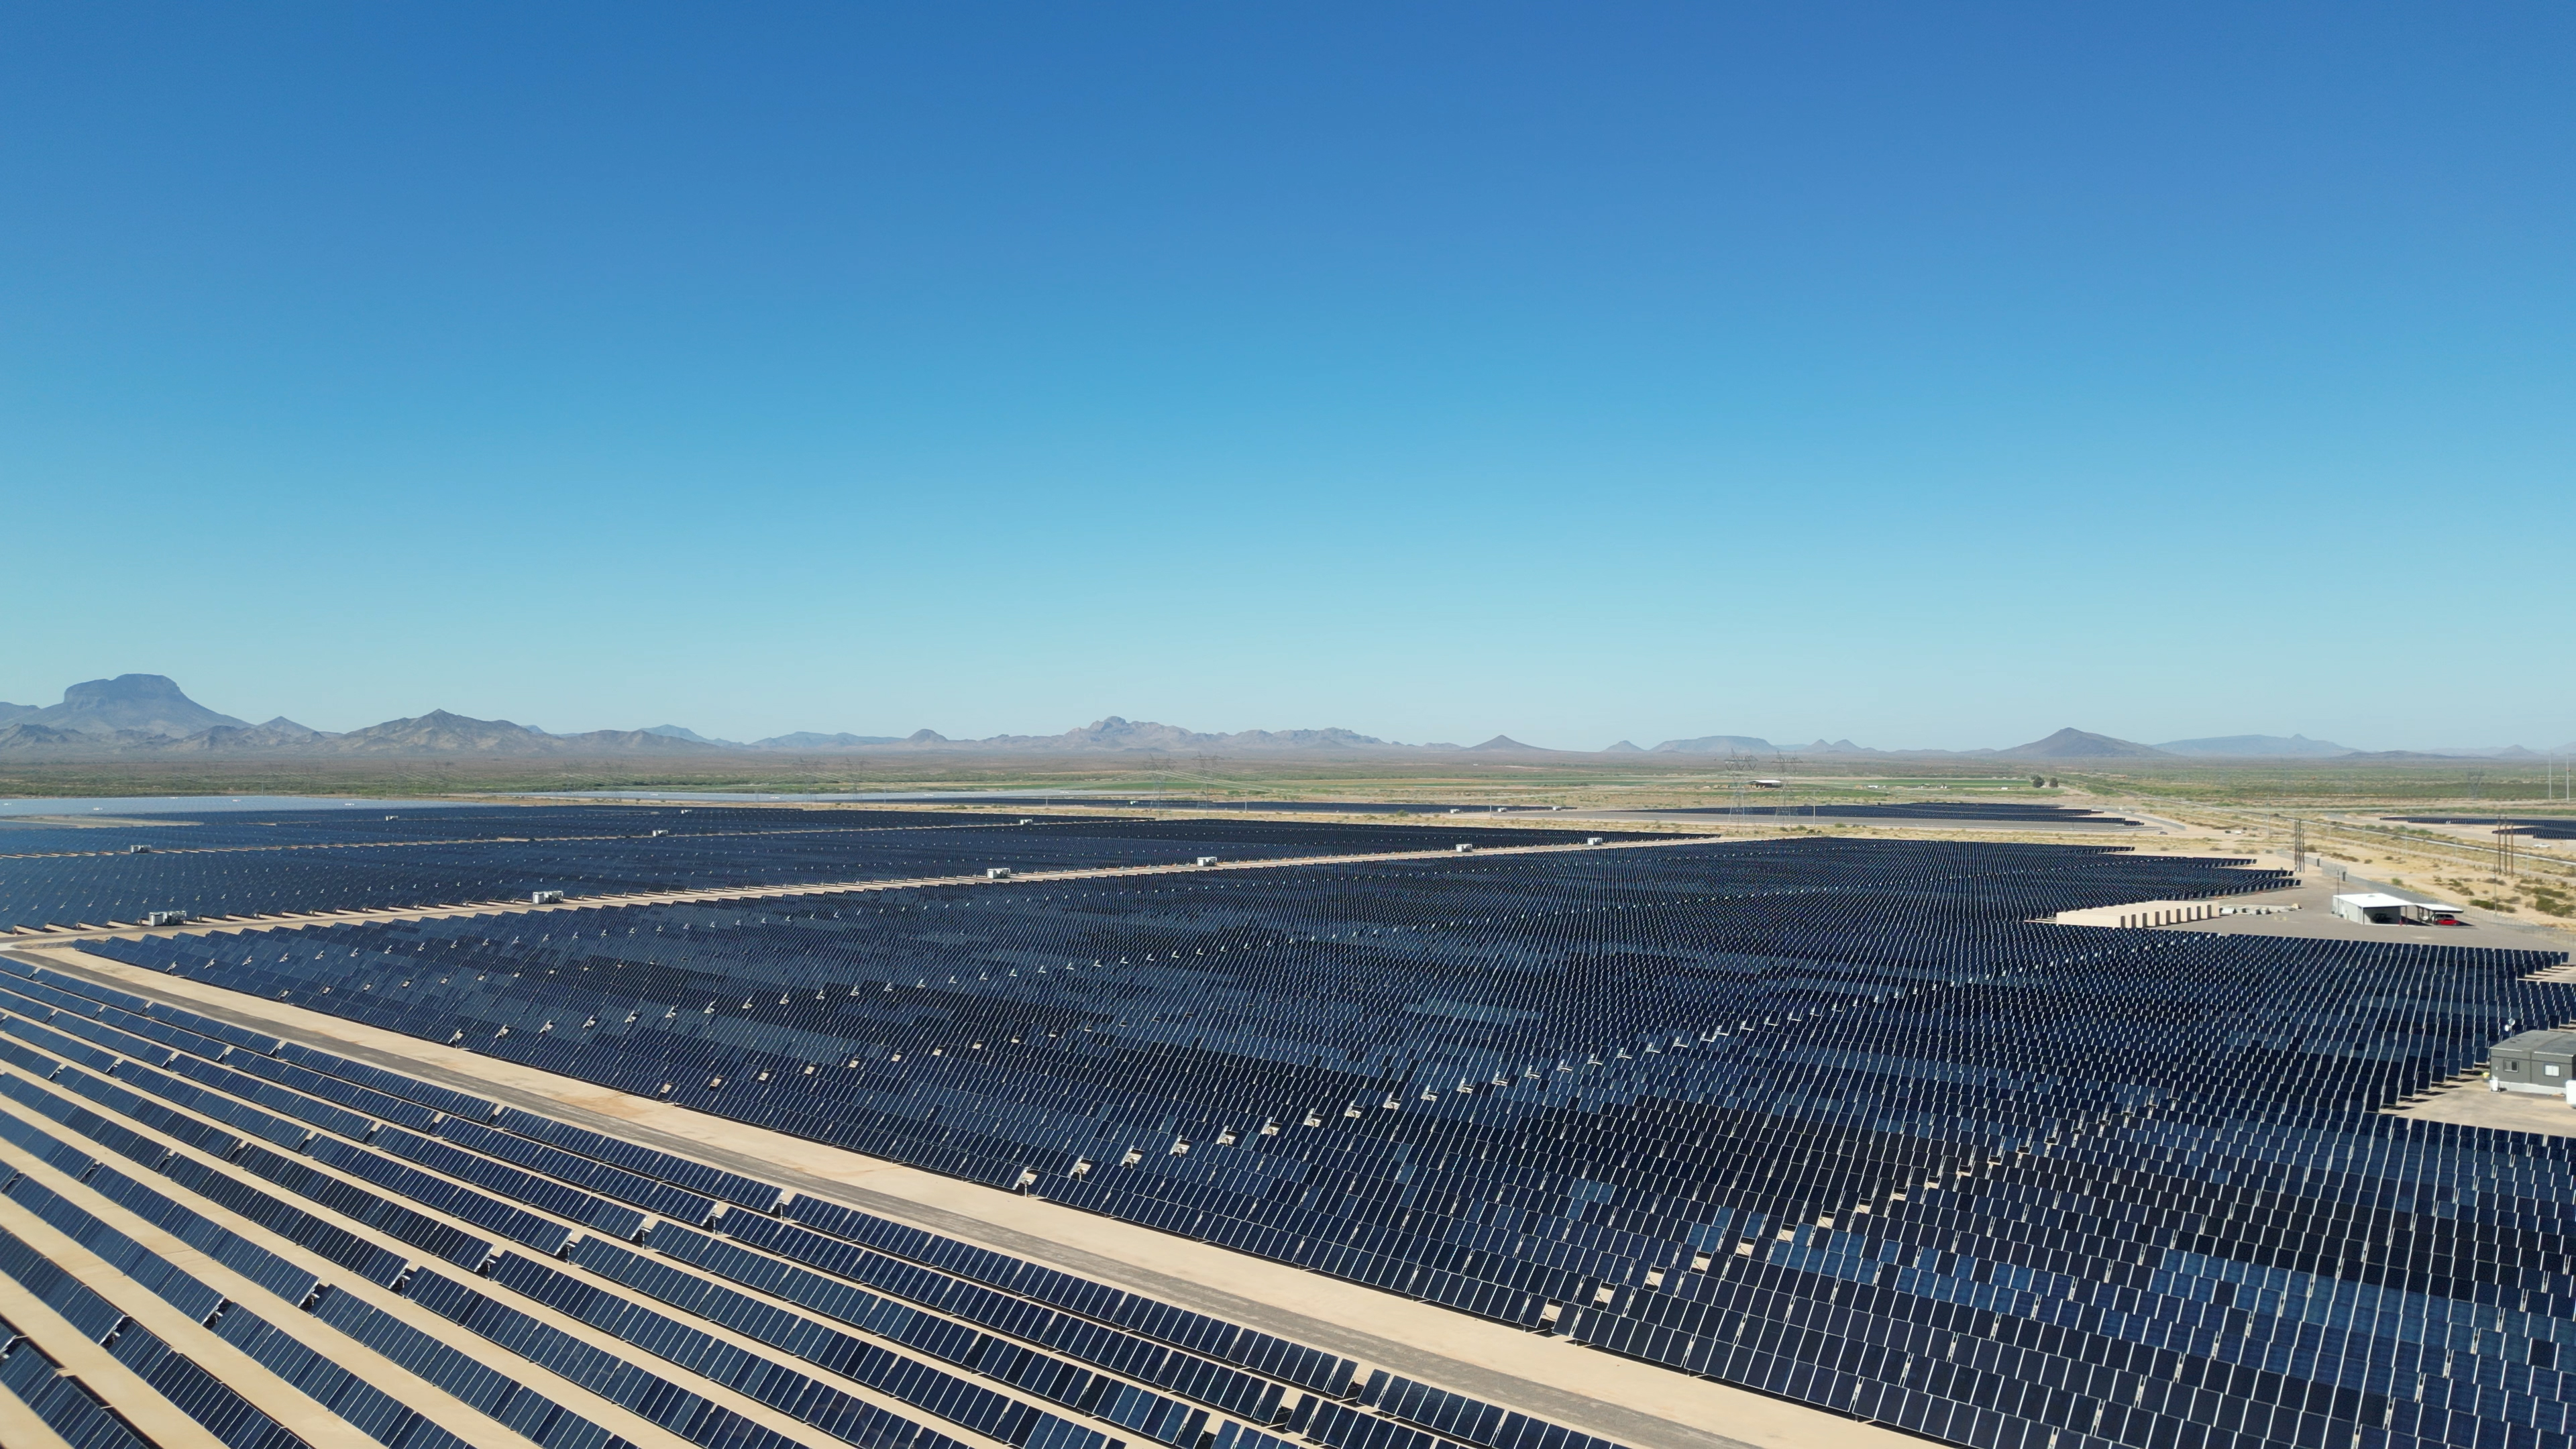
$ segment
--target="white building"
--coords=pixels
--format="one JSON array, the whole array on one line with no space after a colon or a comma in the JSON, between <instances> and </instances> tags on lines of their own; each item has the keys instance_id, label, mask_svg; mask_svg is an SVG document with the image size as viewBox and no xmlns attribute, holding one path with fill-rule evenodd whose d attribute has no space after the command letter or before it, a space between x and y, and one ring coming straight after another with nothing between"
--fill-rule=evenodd
<instances>
[{"instance_id":1,"label":"white building","mask_svg":"<svg viewBox=\"0 0 2576 1449\"><path fill-rule=\"evenodd\" d=\"M2399 897L2383 893L2338 894L2331 899L2331 911L2336 916L2359 923L2374 924L2403 923L2407 921L2409 908L2413 903Z\"/></svg>"}]
</instances>

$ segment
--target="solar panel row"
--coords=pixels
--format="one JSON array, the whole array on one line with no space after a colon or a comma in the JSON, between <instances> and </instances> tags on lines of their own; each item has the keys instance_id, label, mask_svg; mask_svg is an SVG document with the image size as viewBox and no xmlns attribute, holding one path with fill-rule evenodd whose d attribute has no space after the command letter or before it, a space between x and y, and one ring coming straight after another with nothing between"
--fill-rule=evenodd
<instances>
[{"instance_id":1,"label":"solar panel row","mask_svg":"<svg viewBox=\"0 0 2576 1449\"><path fill-rule=\"evenodd\" d=\"M703 1224L719 1210L713 1199L507 1131L456 1118L446 1118L435 1125L437 1135L485 1157L507 1162L682 1223ZM533 1114L511 1114L515 1122L533 1119Z\"/></svg>"},{"instance_id":2,"label":"solar panel row","mask_svg":"<svg viewBox=\"0 0 2576 1449\"><path fill-rule=\"evenodd\" d=\"M1288 1385L1335 1397L1351 1392L1353 1362L1093 1281L818 1199L798 1198L784 1209L792 1222L726 1219L724 1230L737 1241L957 1316L1001 1325L1013 1302L1064 1309L1066 1319L1034 1319L1031 1328L1076 1341L1081 1321L1105 1325ZM1120 1338L1090 1340L1103 1355L1134 1353ZM669 1228L656 1228L655 1246L681 1253L668 1245ZM999 1290L999 1300L977 1291L977 1284Z\"/></svg>"},{"instance_id":3,"label":"solar panel row","mask_svg":"<svg viewBox=\"0 0 2576 1449\"><path fill-rule=\"evenodd\" d=\"M296 1449L306 1443L185 1355L178 1352L13 1233L0 1228L0 1271L57 1313L78 1333L103 1347L180 1412L197 1421L227 1445L246 1449ZM13 1174L9 1196L29 1205L48 1222L128 1273L138 1284L186 1311L202 1303L201 1315L211 1318L222 1297L40 1187L28 1186L24 1174ZM90 1432L103 1432L92 1418Z\"/></svg>"},{"instance_id":4,"label":"solar panel row","mask_svg":"<svg viewBox=\"0 0 2576 1449\"><path fill-rule=\"evenodd\" d=\"M548 1449L629 1449L629 1442L461 1350L348 1293L326 1289L312 1308L313 1316L499 1424Z\"/></svg>"},{"instance_id":5,"label":"solar panel row","mask_svg":"<svg viewBox=\"0 0 2576 1449\"><path fill-rule=\"evenodd\" d=\"M1284 1418L1285 1385L1172 1351L1132 1335L906 1264L897 1264L792 1228L775 1235L766 1219L734 1224L742 1239L805 1263L844 1264L822 1274L671 1224L658 1225L649 1237L653 1250L838 1321L909 1343L940 1322L855 1285L870 1284L960 1320L1113 1372L1147 1386L1171 1388L1189 1400L1239 1415L1254 1425L1274 1424ZM1056 1402L1080 1404L1094 1376L1063 1371L1055 1360L1032 1355L1021 1369L1055 1374L1046 1389L1021 1376L1014 1381ZM960 1342L953 1352L922 1342L917 1345L973 1367L1000 1341L981 1335Z\"/></svg>"},{"instance_id":6,"label":"solar panel row","mask_svg":"<svg viewBox=\"0 0 2576 1449\"><path fill-rule=\"evenodd\" d=\"M211 1431L229 1449L306 1449L307 1441L282 1426L188 1356L173 1349L151 1331L129 1322L107 1346L110 1352L167 1401Z\"/></svg>"},{"instance_id":7,"label":"solar panel row","mask_svg":"<svg viewBox=\"0 0 2576 1449\"><path fill-rule=\"evenodd\" d=\"M544 1443L619 1443L596 1422L453 1350L358 1295L389 1287L596 1394L702 1443L770 1443L778 1434L684 1384L720 1384L850 1442L937 1445L956 1442L828 1384L832 1378L864 1385L1006 1443L1107 1449L1119 1431L1190 1449L1276 1445L1205 1399L1278 1401L1285 1386L1226 1369L1229 1388L1197 1375L1151 1370L1179 1387L1158 1393L1137 1375L1080 1370L1021 1341L906 1308L906 1330L848 1333L757 1300L667 1256L650 1257L572 1232L559 1211L512 1207L509 1197L547 1179L449 1140L370 1122L368 1142L408 1149L403 1162L324 1131L297 1157L285 1157L201 1121L187 1138L162 1132L197 1115L131 1091L106 1075L133 1068L113 1047L168 1056L173 1039L240 1061L241 1050L207 1035L147 1036L106 1025L112 1011L152 1021L195 1014L50 972L0 975L0 1011L56 1043L104 1055L83 1067L18 1046L0 1080L0 1137L46 1159L99 1199L178 1237L263 1288ZM445 1445L447 1430L312 1351L312 1345L159 1260L53 1189L22 1173L0 1190L113 1256L137 1285L155 1286L308 1396L387 1444ZM454 1226L514 1212L541 1223L591 1281L494 1247ZM442 1119L487 1144L509 1141L570 1172L605 1168L605 1163L536 1140L535 1132L590 1146L583 1130L516 1110L502 1116L519 1133ZM542 1317L545 1304L605 1326L685 1371L677 1380L568 1337ZM1086 1388L1057 1415L972 1380L1014 1387L1039 1380L1048 1362L1081 1375ZM383 1243L443 1245L450 1260L489 1274L493 1289L477 1291L408 1263ZM723 1345L722 1325L813 1363L816 1375ZM683 1316L646 1309L601 1284L648 1284ZM292 1245L319 1263L357 1270L337 1287L282 1255ZM635 1148L644 1163L709 1182L706 1165ZM779 1189L718 1173L727 1192L777 1205ZM106 1167L82 1143L135 1161L152 1181ZM271 1183L344 1216L337 1224L266 1189ZM376 1068L375 1087L398 1087L400 1101L425 1094ZM288 1090L261 1077L230 1072L226 1085ZM921 1251L963 1251L966 1246L920 1234ZM665 1220L653 1232L717 1241ZM184 1392L198 1392L180 1369L156 1369ZM251 1226L277 1235L274 1250L242 1235ZM718 1222L776 1223L738 1209ZM351 1178L408 1189L382 1197ZM160 1083L195 1090L184 1073L162 1073ZM962 1361L956 1345L969 1339L983 1346ZM970 1376L933 1367L931 1359L961 1364Z\"/></svg>"},{"instance_id":8,"label":"solar panel row","mask_svg":"<svg viewBox=\"0 0 2576 1449\"><path fill-rule=\"evenodd\" d=\"M74 1375L66 1373L55 1359L5 1320L0 1318L0 1389L12 1394L73 1449L151 1449L149 1442Z\"/></svg>"}]
</instances>

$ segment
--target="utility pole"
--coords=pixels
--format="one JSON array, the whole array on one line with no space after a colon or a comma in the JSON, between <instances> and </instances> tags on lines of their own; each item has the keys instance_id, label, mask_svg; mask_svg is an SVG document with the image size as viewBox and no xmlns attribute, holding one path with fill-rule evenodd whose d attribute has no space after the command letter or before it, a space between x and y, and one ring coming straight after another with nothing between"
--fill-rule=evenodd
<instances>
[{"instance_id":1,"label":"utility pole","mask_svg":"<svg viewBox=\"0 0 2576 1449\"><path fill-rule=\"evenodd\" d=\"M1208 799L1212 806L1216 804L1219 790L1223 783L1218 769L1224 762L1224 757L1202 752L1194 758L1204 780Z\"/></svg>"}]
</instances>

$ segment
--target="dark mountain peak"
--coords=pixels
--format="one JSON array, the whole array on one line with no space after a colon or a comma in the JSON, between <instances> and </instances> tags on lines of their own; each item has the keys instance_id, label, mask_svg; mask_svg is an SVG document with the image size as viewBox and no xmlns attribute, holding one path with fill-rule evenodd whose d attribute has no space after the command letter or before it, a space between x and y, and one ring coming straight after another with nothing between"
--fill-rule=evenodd
<instances>
[{"instance_id":1,"label":"dark mountain peak","mask_svg":"<svg viewBox=\"0 0 2576 1449\"><path fill-rule=\"evenodd\" d=\"M2151 746L2067 727L2045 738L1998 752L2007 756L2058 759L2098 758L2169 758L2166 752Z\"/></svg>"},{"instance_id":2,"label":"dark mountain peak","mask_svg":"<svg viewBox=\"0 0 2576 1449\"><path fill-rule=\"evenodd\" d=\"M108 678L77 683L65 689L64 703L94 704L110 701L183 701L188 698L172 678L155 674L130 673Z\"/></svg>"},{"instance_id":3,"label":"dark mountain peak","mask_svg":"<svg viewBox=\"0 0 2576 1449\"><path fill-rule=\"evenodd\" d=\"M1669 740L1659 743L1651 752L1736 754L1740 753L1761 754L1777 753L1776 746L1763 738L1726 735L1712 735L1697 738Z\"/></svg>"},{"instance_id":4,"label":"dark mountain peak","mask_svg":"<svg viewBox=\"0 0 2576 1449\"><path fill-rule=\"evenodd\" d=\"M641 733L686 741L692 743L726 746L732 746L737 742L706 737L688 728L672 724L663 724L644 728Z\"/></svg>"},{"instance_id":5,"label":"dark mountain peak","mask_svg":"<svg viewBox=\"0 0 2576 1449\"><path fill-rule=\"evenodd\" d=\"M171 678L154 674L125 674L114 678L85 681L65 689L63 702L20 718L51 727L96 734L133 730L149 736L181 737L217 726L245 726L245 721L207 709L189 698Z\"/></svg>"},{"instance_id":6,"label":"dark mountain peak","mask_svg":"<svg viewBox=\"0 0 2576 1449\"><path fill-rule=\"evenodd\" d=\"M1642 749L1631 741L1622 739L1604 748L1598 753L1611 754L1644 753Z\"/></svg>"},{"instance_id":7,"label":"dark mountain peak","mask_svg":"<svg viewBox=\"0 0 2576 1449\"><path fill-rule=\"evenodd\" d=\"M364 745L398 741L414 743L519 740L538 738L542 733L506 720L480 720L439 708L415 717L392 719L349 733L343 738Z\"/></svg>"}]
</instances>

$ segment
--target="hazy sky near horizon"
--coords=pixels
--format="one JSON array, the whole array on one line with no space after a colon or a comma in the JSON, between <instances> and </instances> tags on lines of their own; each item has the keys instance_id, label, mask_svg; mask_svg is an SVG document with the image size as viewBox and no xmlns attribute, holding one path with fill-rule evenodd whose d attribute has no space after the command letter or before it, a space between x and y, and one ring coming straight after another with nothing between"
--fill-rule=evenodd
<instances>
[{"instance_id":1,"label":"hazy sky near horizon","mask_svg":"<svg viewBox=\"0 0 2576 1449\"><path fill-rule=\"evenodd\" d=\"M1570 749L1722 732L1924 747L2006 746L2070 724L2138 740L2295 730L2369 749L2576 739L2565 627L2576 596L2576 11L2557 5L569 5L15 6L0 57L0 699L47 704L74 680L166 672L215 709L339 730L439 707L563 731L672 722L739 739L797 730L1050 733L1112 713L1212 730L1338 725L1405 741L1512 736Z\"/></svg>"}]
</instances>

